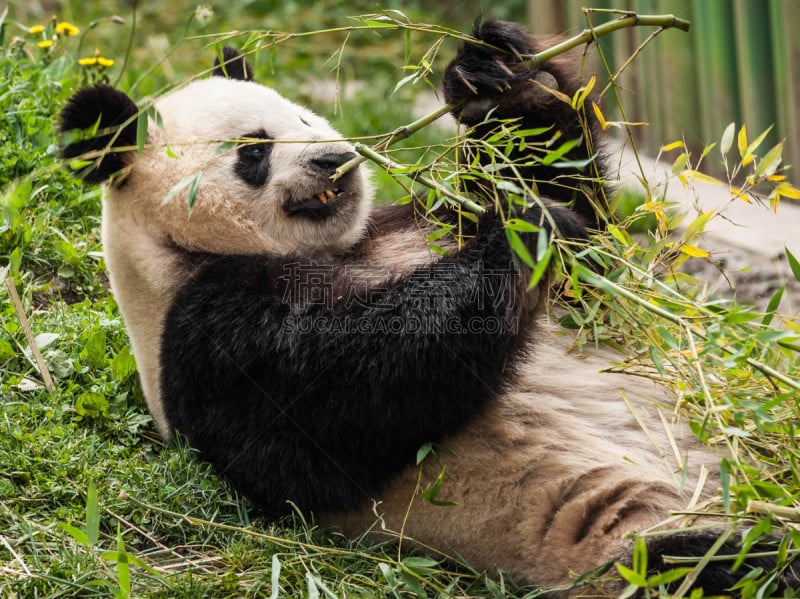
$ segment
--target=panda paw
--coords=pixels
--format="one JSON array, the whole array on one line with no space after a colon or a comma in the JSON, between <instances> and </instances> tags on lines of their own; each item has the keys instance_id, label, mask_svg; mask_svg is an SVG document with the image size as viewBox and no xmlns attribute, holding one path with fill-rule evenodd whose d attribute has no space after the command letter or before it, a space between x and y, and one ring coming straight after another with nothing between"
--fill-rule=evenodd
<instances>
[{"instance_id":1,"label":"panda paw","mask_svg":"<svg viewBox=\"0 0 800 599\"><path fill-rule=\"evenodd\" d=\"M469 42L462 45L453 61L447 67L444 80L444 94L447 102L459 106L454 112L456 118L469 125L482 121L490 111L495 111L498 118L512 118L523 115L514 113L515 104L519 104L519 93L530 97L532 89L536 90L543 86L558 89L558 83L553 75L538 67L521 67L520 63L536 51L535 44L536 38L532 37L524 27L515 23L500 21L491 21L475 27L473 36L493 48ZM541 102L546 103L555 99L550 93L540 90Z\"/></svg>"}]
</instances>

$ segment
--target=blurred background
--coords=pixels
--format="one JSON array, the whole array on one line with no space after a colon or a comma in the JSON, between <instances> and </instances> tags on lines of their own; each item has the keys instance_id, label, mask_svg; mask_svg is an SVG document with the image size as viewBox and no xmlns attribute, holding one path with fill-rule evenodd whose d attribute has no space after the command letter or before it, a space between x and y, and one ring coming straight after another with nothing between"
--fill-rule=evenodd
<instances>
[{"instance_id":1,"label":"blurred background","mask_svg":"<svg viewBox=\"0 0 800 599\"><path fill-rule=\"evenodd\" d=\"M156 65L150 82L136 81L141 93L152 93L181 71L189 55L185 46L198 50L199 44L180 39L185 35L216 34L233 29L244 31L266 29L295 32L347 26L348 17L396 7L414 20L448 26L461 31L469 31L476 17L509 19L527 23L535 32L573 34L588 25L588 19L597 24L611 17L600 12L585 13L581 8L631 10L651 14L670 13L692 21L691 32L666 31L646 48L621 79L627 120L648 122L648 126L634 129L639 147L653 154L665 142L683 138L691 150L697 151L719 138L728 122L744 123L753 134L774 126L764 145L770 147L785 137L784 163L800 165L800 35L800 0L529 0L440 2L433 0L410 0L378 3L371 0L264 1L252 0L201 3L181 0L153 0L139 3L137 29L130 61L139 66L144 62ZM133 2L116 0L75 1L43 0L11 0L9 17L26 26L40 23L55 15L83 26L114 13L130 21ZM398 81L399 40L378 40L374 35L350 38L351 48L368 48L366 53L345 53L341 65L349 79L374 78L374 73L393 72ZM277 56L277 64L306 78L330 57L342 37L314 37L291 47L292 58ZM652 31L647 28L631 28L603 38L601 48L613 71L625 62ZM128 29L101 23L85 40L111 56L121 56L126 49ZM199 5L210 8L213 15L201 24L195 16ZM178 44L185 47L179 54L174 51ZM709 161L706 170L718 168Z\"/></svg>"}]
</instances>

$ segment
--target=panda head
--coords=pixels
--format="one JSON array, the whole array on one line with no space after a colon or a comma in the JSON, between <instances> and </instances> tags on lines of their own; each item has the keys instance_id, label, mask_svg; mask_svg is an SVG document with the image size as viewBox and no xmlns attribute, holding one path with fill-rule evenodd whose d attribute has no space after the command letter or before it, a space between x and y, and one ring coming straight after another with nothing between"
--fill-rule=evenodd
<instances>
[{"instance_id":1,"label":"panda head","mask_svg":"<svg viewBox=\"0 0 800 599\"><path fill-rule=\"evenodd\" d=\"M161 242L193 251L217 253L280 253L340 251L354 245L364 232L373 191L362 168L353 169L335 182L330 179L337 167L356 156L353 149L324 119L286 99L273 90L248 80L250 71L242 57L226 48L224 65L216 64L213 77L194 81L156 100L147 120L146 144L138 148L137 124L145 113L123 92L102 84L80 90L70 99L61 114L61 131L70 132L71 140L63 149L64 158L84 158L78 175L92 183L108 182L105 207L118 220L131 219ZM195 201L190 213L188 203L190 196Z\"/></svg>"}]
</instances>

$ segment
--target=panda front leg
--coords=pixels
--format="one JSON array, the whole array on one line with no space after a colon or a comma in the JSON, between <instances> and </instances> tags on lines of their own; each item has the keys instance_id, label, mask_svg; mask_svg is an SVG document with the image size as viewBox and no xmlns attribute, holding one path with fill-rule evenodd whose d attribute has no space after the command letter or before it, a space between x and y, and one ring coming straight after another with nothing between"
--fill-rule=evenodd
<instances>
[{"instance_id":1,"label":"panda front leg","mask_svg":"<svg viewBox=\"0 0 800 599\"><path fill-rule=\"evenodd\" d=\"M485 144L486 138L497 131L504 120L513 130L510 136L525 138L525 144L515 143L515 148L503 158L514 164L514 170L541 196L569 205L589 223L599 224L604 207L605 166L599 151L600 127L592 110L577 113L564 98L573 96L582 86L574 53L557 56L541 65L531 66L524 62L532 55L558 43L561 39L554 36L533 36L517 23L492 21L476 26L473 36L488 46L466 42L444 72L444 98L456 107L452 112L458 121L468 127L475 142L467 148L467 153L477 153L483 165L496 159ZM572 146L557 162L542 161L546 154L563 144Z\"/></svg>"}]
</instances>

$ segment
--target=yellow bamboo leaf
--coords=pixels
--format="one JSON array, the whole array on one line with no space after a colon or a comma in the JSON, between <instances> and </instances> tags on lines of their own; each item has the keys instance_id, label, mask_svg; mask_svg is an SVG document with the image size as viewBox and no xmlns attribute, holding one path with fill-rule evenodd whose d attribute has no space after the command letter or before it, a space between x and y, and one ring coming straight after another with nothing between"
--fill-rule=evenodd
<instances>
[{"instance_id":1,"label":"yellow bamboo leaf","mask_svg":"<svg viewBox=\"0 0 800 599\"><path fill-rule=\"evenodd\" d=\"M701 258L705 258L709 256L708 252L694 245L688 244L684 244L680 246L680 251L692 257Z\"/></svg>"},{"instance_id":2,"label":"yellow bamboo leaf","mask_svg":"<svg viewBox=\"0 0 800 599\"><path fill-rule=\"evenodd\" d=\"M682 148L685 147L684 143L681 141L676 141L663 146L661 149L662 152L667 152L678 148Z\"/></svg>"},{"instance_id":3,"label":"yellow bamboo leaf","mask_svg":"<svg viewBox=\"0 0 800 599\"><path fill-rule=\"evenodd\" d=\"M586 98L592 90L595 84L596 80L595 75L592 75L585 87L578 90L573 98L572 103L573 109L579 109L583 107Z\"/></svg>"},{"instance_id":4,"label":"yellow bamboo leaf","mask_svg":"<svg viewBox=\"0 0 800 599\"><path fill-rule=\"evenodd\" d=\"M749 204L752 203L750 199L741 189L732 187L730 190L730 194L734 197L743 201Z\"/></svg>"},{"instance_id":5,"label":"yellow bamboo leaf","mask_svg":"<svg viewBox=\"0 0 800 599\"><path fill-rule=\"evenodd\" d=\"M791 199L796 200L800 200L800 190L794 187L788 182L783 182L778 185L776 189L777 193L782 196Z\"/></svg>"},{"instance_id":6,"label":"yellow bamboo leaf","mask_svg":"<svg viewBox=\"0 0 800 599\"><path fill-rule=\"evenodd\" d=\"M598 105L592 100L592 107L595 115L600 125L602 130L605 131L609 126L609 125L601 111Z\"/></svg>"},{"instance_id":7,"label":"yellow bamboo leaf","mask_svg":"<svg viewBox=\"0 0 800 599\"><path fill-rule=\"evenodd\" d=\"M770 209L776 214L781 198L781 194L777 190L773 190L769 197Z\"/></svg>"},{"instance_id":8,"label":"yellow bamboo leaf","mask_svg":"<svg viewBox=\"0 0 800 599\"><path fill-rule=\"evenodd\" d=\"M781 321L783 322L784 327L796 333L800 334L800 324L788 318L781 317Z\"/></svg>"},{"instance_id":9,"label":"yellow bamboo leaf","mask_svg":"<svg viewBox=\"0 0 800 599\"><path fill-rule=\"evenodd\" d=\"M743 158L741 162L742 166L746 166L752 163L755 157L751 154L746 154Z\"/></svg>"},{"instance_id":10,"label":"yellow bamboo leaf","mask_svg":"<svg viewBox=\"0 0 800 599\"><path fill-rule=\"evenodd\" d=\"M747 143L747 139L746 126L742 125L737 137L737 144L740 156L742 159L746 156L748 144Z\"/></svg>"},{"instance_id":11,"label":"yellow bamboo leaf","mask_svg":"<svg viewBox=\"0 0 800 599\"><path fill-rule=\"evenodd\" d=\"M655 213L662 212L666 211L669 207L668 203L662 202L648 202L639 206L638 210Z\"/></svg>"},{"instance_id":12,"label":"yellow bamboo leaf","mask_svg":"<svg viewBox=\"0 0 800 599\"><path fill-rule=\"evenodd\" d=\"M767 181L774 182L778 182L783 181L787 178L786 177L785 175L771 175L766 178Z\"/></svg>"},{"instance_id":13,"label":"yellow bamboo leaf","mask_svg":"<svg viewBox=\"0 0 800 599\"><path fill-rule=\"evenodd\" d=\"M696 170L687 170L682 173L685 177L688 177L696 181L716 185L723 185L723 182L716 178Z\"/></svg>"}]
</instances>

